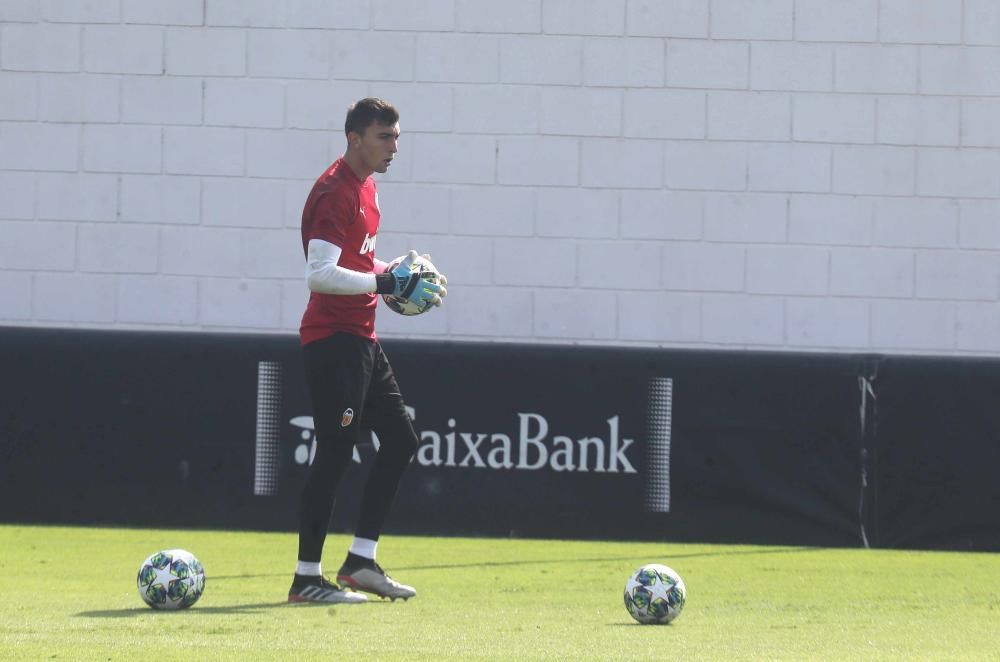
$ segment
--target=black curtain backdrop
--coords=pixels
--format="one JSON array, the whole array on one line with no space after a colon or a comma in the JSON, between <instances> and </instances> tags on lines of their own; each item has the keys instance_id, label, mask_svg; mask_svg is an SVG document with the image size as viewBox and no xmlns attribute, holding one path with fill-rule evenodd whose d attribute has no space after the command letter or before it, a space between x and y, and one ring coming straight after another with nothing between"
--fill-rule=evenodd
<instances>
[{"instance_id":1,"label":"black curtain backdrop","mask_svg":"<svg viewBox=\"0 0 1000 662\"><path fill-rule=\"evenodd\" d=\"M422 444L405 476L387 530L400 533L453 534L994 550L1000 549L1000 482L992 476L1000 465L1000 409L991 405L1000 384L1000 363L994 360L576 347L389 340L385 343ZM0 521L144 526L295 530L299 490L313 436L297 338L282 336L2 328L0 332ZM358 509L357 499L378 440L366 435L340 491L331 528L350 532Z\"/></svg>"},{"instance_id":2,"label":"black curtain backdrop","mask_svg":"<svg viewBox=\"0 0 1000 662\"><path fill-rule=\"evenodd\" d=\"M878 544L893 547L944 547L954 549L1000 549L1000 405L1000 366L993 361L887 358L880 362L874 382L877 391L874 443L874 457L878 467L871 490Z\"/></svg>"}]
</instances>

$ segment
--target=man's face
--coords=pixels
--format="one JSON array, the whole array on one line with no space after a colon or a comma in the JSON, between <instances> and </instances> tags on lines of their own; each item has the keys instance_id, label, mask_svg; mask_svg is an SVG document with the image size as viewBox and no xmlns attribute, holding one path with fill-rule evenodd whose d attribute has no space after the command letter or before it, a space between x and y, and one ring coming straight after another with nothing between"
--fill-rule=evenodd
<instances>
[{"instance_id":1,"label":"man's face","mask_svg":"<svg viewBox=\"0 0 1000 662\"><path fill-rule=\"evenodd\" d=\"M352 145L364 166L374 172L383 173L387 171L396 152L400 131L398 122L393 125L388 125L373 123L366 128L363 134L352 133Z\"/></svg>"}]
</instances>

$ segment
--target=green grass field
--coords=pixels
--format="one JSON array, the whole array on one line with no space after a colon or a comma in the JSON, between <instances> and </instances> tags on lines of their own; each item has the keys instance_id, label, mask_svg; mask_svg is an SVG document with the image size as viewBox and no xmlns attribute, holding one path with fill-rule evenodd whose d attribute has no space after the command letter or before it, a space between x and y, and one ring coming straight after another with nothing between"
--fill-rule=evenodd
<instances>
[{"instance_id":1,"label":"green grass field","mask_svg":"<svg viewBox=\"0 0 1000 662\"><path fill-rule=\"evenodd\" d=\"M379 547L379 560L394 576L418 588L418 596L408 602L377 601L354 606L288 605L285 600L295 556L295 535L274 533L0 526L0 659L198 660L302 659L429 660L801 660L805 659L1000 660L1000 554L987 554L619 542L585 542L385 536ZM141 561L154 550L183 547L200 557L208 577L205 595L191 610L159 613L146 607L136 593L135 576ZM689 596L682 615L668 627L635 625L622 605L622 589L631 570L645 562L666 563L683 575ZM328 539L326 568L334 574L350 539L335 534Z\"/></svg>"}]
</instances>

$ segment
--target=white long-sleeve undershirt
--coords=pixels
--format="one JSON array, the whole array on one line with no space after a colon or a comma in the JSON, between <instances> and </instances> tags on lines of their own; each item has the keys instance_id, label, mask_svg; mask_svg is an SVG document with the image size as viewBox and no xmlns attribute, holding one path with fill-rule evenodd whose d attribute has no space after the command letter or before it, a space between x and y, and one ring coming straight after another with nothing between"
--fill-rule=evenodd
<instances>
[{"instance_id":1,"label":"white long-sleeve undershirt","mask_svg":"<svg viewBox=\"0 0 1000 662\"><path fill-rule=\"evenodd\" d=\"M337 265L342 252L340 247L321 239L310 239L307 250L306 278L308 286L311 291L324 294L349 295L376 293L376 280L375 273L364 273L348 269ZM376 273L384 270L386 264L376 259L375 264Z\"/></svg>"}]
</instances>

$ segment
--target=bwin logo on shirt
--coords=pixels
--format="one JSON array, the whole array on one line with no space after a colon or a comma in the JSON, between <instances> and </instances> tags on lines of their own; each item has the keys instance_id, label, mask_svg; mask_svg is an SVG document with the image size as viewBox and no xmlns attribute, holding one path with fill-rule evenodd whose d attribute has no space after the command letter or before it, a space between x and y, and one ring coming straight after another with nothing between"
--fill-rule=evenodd
<instances>
[{"instance_id":1,"label":"bwin logo on shirt","mask_svg":"<svg viewBox=\"0 0 1000 662\"><path fill-rule=\"evenodd\" d=\"M366 232L365 238L361 246L359 253L364 254L374 251L376 243L377 235L369 236Z\"/></svg>"}]
</instances>

